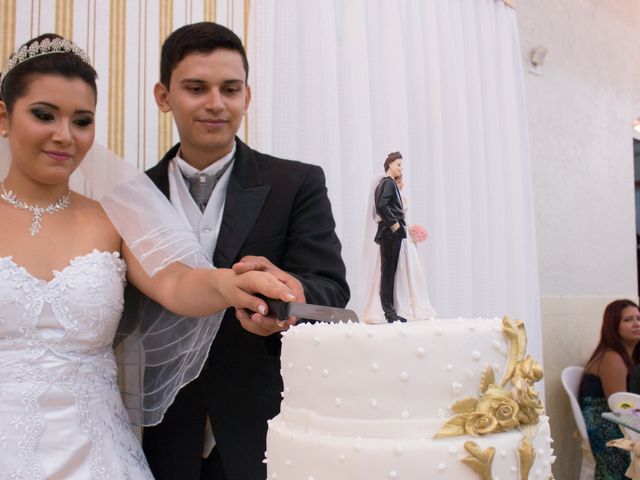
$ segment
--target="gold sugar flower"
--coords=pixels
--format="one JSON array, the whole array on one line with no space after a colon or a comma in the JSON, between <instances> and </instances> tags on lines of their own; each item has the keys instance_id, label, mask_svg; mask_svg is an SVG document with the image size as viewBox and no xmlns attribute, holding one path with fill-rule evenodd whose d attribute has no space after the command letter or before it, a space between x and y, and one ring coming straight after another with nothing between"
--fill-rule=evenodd
<instances>
[{"instance_id":1,"label":"gold sugar flower","mask_svg":"<svg viewBox=\"0 0 640 480\"><path fill-rule=\"evenodd\" d=\"M514 377L518 378L522 378L527 380L532 383L535 383L543 378L543 369L534 359L528 356L516 364L514 375Z\"/></svg>"},{"instance_id":2,"label":"gold sugar flower","mask_svg":"<svg viewBox=\"0 0 640 480\"><path fill-rule=\"evenodd\" d=\"M472 435L477 436L495 432L498 427L498 421L493 415L486 413L474 412L467 416L464 428L466 433Z\"/></svg>"}]
</instances>

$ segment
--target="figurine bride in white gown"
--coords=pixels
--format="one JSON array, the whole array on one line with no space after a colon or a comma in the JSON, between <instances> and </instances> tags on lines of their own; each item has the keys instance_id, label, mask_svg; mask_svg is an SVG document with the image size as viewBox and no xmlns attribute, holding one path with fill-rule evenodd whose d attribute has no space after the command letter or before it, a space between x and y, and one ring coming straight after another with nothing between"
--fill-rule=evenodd
<instances>
[{"instance_id":1,"label":"figurine bride in white gown","mask_svg":"<svg viewBox=\"0 0 640 480\"><path fill-rule=\"evenodd\" d=\"M394 301L398 315L410 321L435 318L436 312L429 301L426 278L421 265L416 242L410 233L407 238L402 242L395 279ZM386 323L379 296L380 276L380 256L379 249L375 248L375 255L372 248L364 248L365 257L364 290L366 302L362 320L367 323ZM376 219L375 208L373 208L373 192L381 177L377 177L372 183L368 212L368 217L365 242L373 242L373 237L371 232L375 232ZM409 223L407 200L403 193L402 200L405 213L405 218L411 232L413 226ZM395 179L401 192L403 191L403 181L401 177Z\"/></svg>"},{"instance_id":2,"label":"figurine bride in white gown","mask_svg":"<svg viewBox=\"0 0 640 480\"><path fill-rule=\"evenodd\" d=\"M0 381L0 478L41 479L153 479L141 449L133 432L118 389L117 370L112 346L123 308L123 291L126 279L175 314L156 311L159 316L144 317L124 362L141 358L147 367L142 377L135 370L125 372L139 390L124 393L138 405L138 419L143 425L158 422L180 388L198 374L221 320L220 312L231 306L265 313L267 305L252 293L289 301L293 298L289 288L267 272L238 273L229 269L213 269L195 238L162 195L144 175L138 175L98 203L70 190L68 181L93 144L96 101L96 74L85 53L71 42L49 33L32 40L12 56L0 75L0 134L5 151L0 153L0 167L5 166L6 176L0 174ZM96 188L108 179L102 175Z\"/></svg>"}]
</instances>

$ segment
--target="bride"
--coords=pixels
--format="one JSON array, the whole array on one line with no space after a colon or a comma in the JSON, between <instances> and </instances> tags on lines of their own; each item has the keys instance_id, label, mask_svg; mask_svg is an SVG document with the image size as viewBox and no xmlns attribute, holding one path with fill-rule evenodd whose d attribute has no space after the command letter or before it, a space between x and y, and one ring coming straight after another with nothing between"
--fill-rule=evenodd
<instances>
[{"instance_id":1,"label":"bride","mask_svg":"<svg viewBox=\"0 0 640 480\"><path fill-rule=\"evenodd\" d=\"M400 251L395 279L394 296L394 301L398 315L410 321L435 318L436 312L429 301L426 280L421 264L416 242L410 233L402 243ZM380 283L380 254L379 249L364 248L366 277L365 305L363 321L367 323L386 323L385 316L381 305L379 293ZM373 208L373 192L382 177L377 177L373 182L369 203L367 225L364 241L374 245L372 241L376 220ZM404 184L402 175L394 179L401 193L401 197L407 222L410 232L412 226L408 220L408 212L407 199L403 192Z\"/></svg>"},{"instance_id":2,"label":"bride","mask_svg":"<svg viewBox=\"0 0 640 480\"><path fill-rule=\"evenodd\" d=\"M7 174L0 183L0 399L0 477L36 479L152 479L151 473L130 424L118 388L112 345L123 309L123 287L127 280L174 314L162 314L162 325L154 318L138 330L138 344L128 353L152 366L139 381L140 393L130 392L142 410L142 423L159 420L179 388L198 374L220 320L219 312L230 306L266 313L266 304L252 293L288 301L294 298L289 289L267 272L236 273L231 269L212 269L194 239L175 241L177 237L190 235L177 218L171 220L172 208L143 175L98 203L68 189L70 178L94 143L97 75L85 53L71 42L51 33L32 39L10 58L0 77L0 134L9 150L0 161L9 162ZM152 229L159 216L165 221L165 229Z\"/></svg>"}]
</instances>

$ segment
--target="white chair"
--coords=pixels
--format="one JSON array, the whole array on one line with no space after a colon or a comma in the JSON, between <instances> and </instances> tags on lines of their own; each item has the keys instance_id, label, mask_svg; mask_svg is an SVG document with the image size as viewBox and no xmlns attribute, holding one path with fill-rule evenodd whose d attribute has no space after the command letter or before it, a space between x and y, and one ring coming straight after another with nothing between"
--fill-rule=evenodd
<instances>
[{"instance_id":1,"label":"white chair","mask_svg":"<svg viewBox=\"0 0 640 480\"><path fill-rule=\"evenodd\" d=\"M582 379L584 368L576 366L568 366L561 372L561 382L569 398L575 422L581 438L582 460L579 480L593 480L595 475L595 461L591 449L584 419L578 400L580 383Z\"/></svg>"}]
</instances>

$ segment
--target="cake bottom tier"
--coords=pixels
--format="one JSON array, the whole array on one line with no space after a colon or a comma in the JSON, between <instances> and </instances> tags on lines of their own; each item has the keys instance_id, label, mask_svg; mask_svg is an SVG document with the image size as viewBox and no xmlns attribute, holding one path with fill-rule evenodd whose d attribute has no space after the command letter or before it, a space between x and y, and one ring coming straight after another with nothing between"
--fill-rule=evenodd
<instances>
[{"instance_id":1,"label":"cake bottom tier","mask_svg":"<svg viewBox=\"0 0 640 480\"><path fill-rule=\"evenodd\" d=\"M339 436L322 433L311 433L288 423L279 415L270 422L267 438L267 467L269 480L375 480L379 479L418 480L436 479L475 480L489 478L495 480L552 479L551 466L554 459L547 416L542 417L537 425L525 429L477 437L465 436L442 439L422 438L398 439ZM466 441L476 442L482 452L492 446L495 450L488 477L480 476L461 460L472 456L464 447ZM524 439L528 439L535 453L534 461L527 476L523 476L519 448Z\"/></svg>"}]
</instances>

